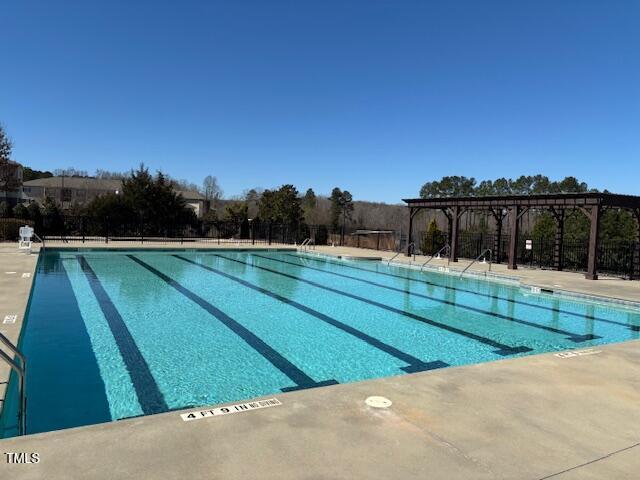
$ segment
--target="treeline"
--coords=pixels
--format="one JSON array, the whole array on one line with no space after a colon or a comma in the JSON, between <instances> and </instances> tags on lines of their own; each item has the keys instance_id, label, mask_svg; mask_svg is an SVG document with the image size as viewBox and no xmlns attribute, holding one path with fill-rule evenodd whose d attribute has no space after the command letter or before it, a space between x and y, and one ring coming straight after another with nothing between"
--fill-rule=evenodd
<instances>
[{"instance_id":1,"label":"treeline","mask_svg":"<svg viewBox=\"0 0 640 480\"><path fill-rule=\"evenodd\" d=\"M484 180L477 182L475 178L462 176L446 176L439 180L425 183L420 190L420 197L425 198L505 195L519 195L597 192L598 190L572 176L556 181L551 180L546 176L539 174L532 176L521 176L515 179L499 178L495 180ZM603 213L600 226L600 235L602 239L613 240L633 241L637 239L638 227L632 213L623 209L610 209ZM525 224L522 232L534 238L551 238L555 235L556 223L551 213L543 210L532 211L523 219ZM582 241L588 239L590 222L579 209L567 211L564 227L565 240ZM480 233L493 233L492 217L485 212L469 212L472 219L465 231ZM428 217L423 228L427 231L429 236L444 229L444 222Z\"/></svg>"},{"instance_id":2,"label":"treeline","mask_svg":"<svg viewBox=\"0 0 640 480\"><path fill-rule=\"evenodd\" d=\"M85 206L74 205L71 209L63 212L54 200L47 198L42 206L35 203L27 205L19 204L12 209L6 202L0 202L0 217L28 220L38 227L46 227L47 231L55 232L64 228L64 216L86 216L100 223L107 220L113 225L130 225L135 224L144 225L149 232L160 234L170 226L182 225L183 226L194 225L198 222L195 213L187 206L183 197L176 193L170 181L160 172L154 176L142 165L138 170L134 171L122 181L122 189L117 193L108 193L95 198Z\"/></svg>"},{"instance_id":3,"label":"treeline","mask_svg":"<svg viewBox=\"0 0 640 480\"><path fill-rule=\"evenodd\" d=\"M420 190L420 198L481 196L502 195L522 195L564 193L582 193L590 191L597 192L597 189L590 189L587 184L572 176L568 176L559 181L552 181L547 176L539 174L532 176L521 176L515 179L509 179L502 177L495 180L483 180L478 183L475 178L462 176L445 176L440 180L425 183Z\"/></svg>"}]
</instances>

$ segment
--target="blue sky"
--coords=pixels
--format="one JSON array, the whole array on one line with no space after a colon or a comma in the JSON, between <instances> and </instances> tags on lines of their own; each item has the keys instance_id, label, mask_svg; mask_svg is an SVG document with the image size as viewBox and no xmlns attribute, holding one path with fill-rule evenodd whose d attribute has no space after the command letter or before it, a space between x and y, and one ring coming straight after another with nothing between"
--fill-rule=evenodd
<instances>
[{"instance_id":1,"label":"blue sky","mask_svg":"<svg viewBox=\"0 0 640 480\"><path fill-rule=\"evenodd\" d=\"M34 168L49 169L72 166L92 172L97 168L127 170L139 163L197 183L208 174L217 176L227 196L251 187L273 187L287 182L327 194L335 185L350 190L355 198L393 202L417 195L423 182L451 174L490 178L540 172L554 178L575 175L597 188L640 195L640 2L616 0L484 1L240 1L4 1L0 10L1 73L0 78L0 119L15 142L14 159Z\"/></svg>"}]
</instances>

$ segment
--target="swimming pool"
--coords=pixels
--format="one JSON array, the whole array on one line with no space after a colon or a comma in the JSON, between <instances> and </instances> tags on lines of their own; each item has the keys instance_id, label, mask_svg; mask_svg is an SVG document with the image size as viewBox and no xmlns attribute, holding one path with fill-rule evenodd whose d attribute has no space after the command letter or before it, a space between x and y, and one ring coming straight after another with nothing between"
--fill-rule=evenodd
<instances>
[{"instance_id":1,"label":"swimming pool","mask_svg":"<svg viewBox=\"0 0 640 480\"><path fill-rule=\"evenodd\" d=\"M326 257L301 255L294 251L240 251L227 249L155 251L48 250L39 260L20 345L29 360L27 433L35 433L180 409L246 399L280 392L541 353L640 338L640 312L623 306L548 294L532 294L514 285L405 268L378 262L345 261ZM16 387L12 380L1 423L3 436L16 435Z\"/></svg>"}]
</instances>

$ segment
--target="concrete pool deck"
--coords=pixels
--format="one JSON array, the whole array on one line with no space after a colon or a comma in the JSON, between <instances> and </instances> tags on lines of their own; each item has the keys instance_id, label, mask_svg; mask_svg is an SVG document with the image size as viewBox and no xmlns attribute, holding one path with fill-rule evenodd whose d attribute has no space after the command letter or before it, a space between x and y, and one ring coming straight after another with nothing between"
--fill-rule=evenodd
<instances>
[{"instance_id":1,"label":"concrete pool deck","mask_svg":"<svg viewBox=\"0 0 640 480\"><path fill-rule=\"evenodd\" d=\"M244 413L182 422L180 411L0 441L0 479L119 478L234 479L255 478L300 479L394 478L475 479L635 479L640 468L640 340L591 348L592 354L562 358L552 353L274 395L283 405ZM21 273L34 272L37 256L18 253L14 245L0 245L0 314L18 314L16 324L0 324L0 330L14 342L18 338L33 276L23 279ZM613 279L589 281L574 273L503 269L505 274L522 276L523 282L551 286L561 284L584 293L640 300L640 283ZM352 248L317 247L316 252L337 255L366 255L391 257L394 253ZM171 244L144 244L143 248L267 248L263 245ZM5 452L37 452L41 460L36 464L8 464ZM369 408L363 401L371 395L387 396L394 404L388 409ZM115 248L141 248L140 244L132 242ZM63 244L67 247L82 248L82 244ZM88 248L106 246L88 243ZM274 244L268 248L292 247ZM408 261L408 257L400 256L395 260Z\"/></svg>"},{"instance_id":2,"label":"concrete pool deck","mask_svg":"<svg viewBox=\"0 0 640 480\"><path fill-rule=\"evenodd\" d=\"M634 341L596 348L596 354L564 358L548 354L274 395L282 402L281 406L186 422L175 412L0 441L3 452L37 452L41 461L36 464L0 464L0 477L18 480L86 478L97 479L215 479L354 479L561 479L636 479L640 463L640 342ZM366 406L365 398L379 394L394 402L388 410Z\"/></svg>"}]
</instances>

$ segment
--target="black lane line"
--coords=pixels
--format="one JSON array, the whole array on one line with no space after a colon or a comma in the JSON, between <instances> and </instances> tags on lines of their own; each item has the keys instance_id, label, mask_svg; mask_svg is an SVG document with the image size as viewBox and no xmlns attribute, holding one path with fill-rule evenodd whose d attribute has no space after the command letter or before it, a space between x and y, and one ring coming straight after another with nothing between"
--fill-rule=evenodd
<instances>
[{"instance_id":1,"label":"black lane line","mask_svg":"<svg viewBox=\"0 0 640 480\"><path fill-rule=\"evenodd\" d=\"M256 257L308 269L357 281L382 288L407 294L464 309L474 312L491 316L516 323L562 335L567 335L567 339L576 343L597 339L602 337L591 334L578 334L564 330L551 327L520 319L510 316L459 303L433 297L408 290L389 286L357 277L353 276L325 270L301 264L264 256L253 253L252 255Z\"/></svg>"},{"instance_id":2,"label":"black lane line","mask_svg":"<svg viewBox=\"0 0 640 480\"><path fill-rule=\"evenodd\" d=\"M336 380L317 382L310 377L278 352L248 329L214 306L176 281L133 255L126 256L160 278L180 293L204 309L237 335L296 384L296 387L288 387L280 389L284 392L321 386L337 384Z\"/></svg>"},{"instance_id":3,"label":"black lane line","mask_svg":"<svg viewBox=\"0 0 640 480\"><path fill-rule=\"evenodd\" d=\"M353 294L329 287L316 282L268 268L245 262L218 254L213 254L213 256L221 258L238 263L296 280L316 287L331 292L366 303L391 312L399 314L456 334L461 335L498 349L493 352L503 356L532 351L532 349L524 346L520 346L512 347L482 336L471 333L412 313Z\"/></svg>"},{"instance_id":4,"label":"black lane line","mask_svg":"<svg viewBox=\"0 0 640 480\"><path fill-rule=\"evenodd\" d=\"M105 290L96 274L90 266L83 255L78 255L77 259L86 277L104 315L128 371L139 402L145 415L166 412L169 408L154 378L146 361L139 350L132 336L120 314Z\"/></svg>"},{"instance_id":5,"label":"black lane line","mask_svg":"<svg viewBox=\"0 0 640 480\"><path fill-rule=\"evenodd\" d=\"M424 362L418 358L413 356L379 340L357 329L304 305L237 277L222 271L194 261L177 254L171 255L176 258L236 282L246 287L250 288L306 313L343 331L392 356L408 364L406 367L401 367L401 370L410 373L442 368L450 365L441 361Z\"/></svg>"},{"instance_id":6,"label":"black lane line","mask_svg":"<svg viewBox=\"0 0 640 480\"><path fill-rule=\"evenodd\" d=\"M343 266L343 267L377 274L421 283L440 288L468 293L489 298L527 306L545 310L570 315L582 319L594 320L610 324L626 327L633 331L640 331L640 325L632 325L600 317L593 316L547 306L531 303L491 294L479 292L459 287L454 287L431 282L427 280L422 280L411 277L407 277L386 272L368 269L327 260L289 254L284 254L296 258L304 258L313 261L327 264Z\"/></svg>"}]
</instances>

